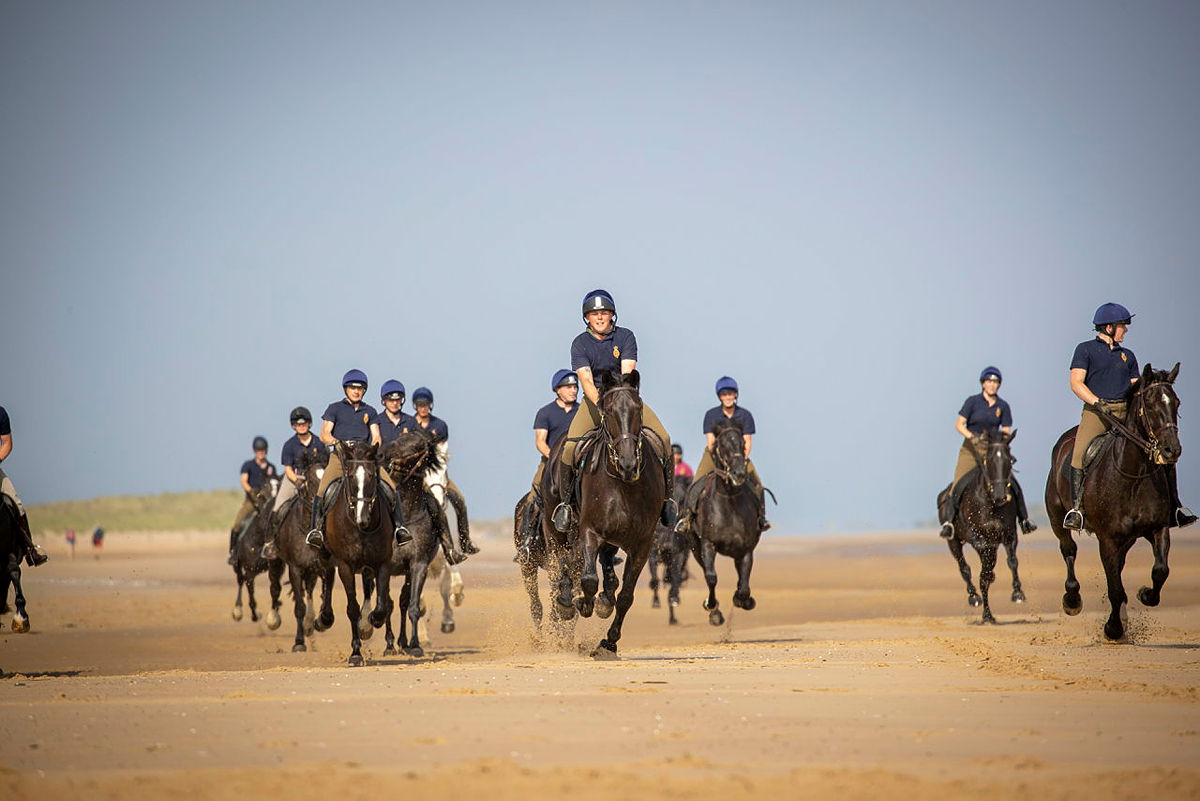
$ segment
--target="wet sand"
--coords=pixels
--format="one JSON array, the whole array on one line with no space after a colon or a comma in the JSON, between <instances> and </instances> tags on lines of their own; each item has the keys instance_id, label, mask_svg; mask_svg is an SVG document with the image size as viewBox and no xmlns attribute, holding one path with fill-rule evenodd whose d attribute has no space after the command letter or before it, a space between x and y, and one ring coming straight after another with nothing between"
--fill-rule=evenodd
<instances>
[{"instance_id":1,"label":"wet sand","mask_svg":"<svg viewBox=\"0 0 1200 801\"><path fill-rule=\"evenodd\" d=\"M82 546L75 561L51 547L52 563L25 573L32 633L0 632L0 798L332 798L374 798L391 793L509 799L674 796L697 800L739 798L1034 798L1039 799L1200 798L1200 546L1190 530L1176 533L1162 606L1150 610L1132 601L1128 638L1119 644L1104 641L1105 592L1094 541L1083 537L1079 567L1085 606L1078 618L1060 613L1064 569L1051 535L1043 529L1021 542L1021 572L1028 603L1012 604L1008 571L1001 562L991 598L1000 625L981 626L947 549L932 531L795 539L769 533L759 551L752 584L759 607L749 612L732 609L733 566L722 559L719 597L727 624L712 628L702 608L703 577L693 562L676 627L667 627L667 609L652 609L644 575L616 662L597 663L585 656L609 625L595 618L578 623L571 648L554 648L533 634L510 544L500 536L483 539L484 552L463 565L467 594L452 635L434 630L424 658L382 657L382 631L364 644L367 667L348 669L349 638L340 586L334 593L335 628L316 635L307 653L291 653L295 625L286 593L279 630L229 616L235 591L221 533L110 535L98 562ZM1135 547L1124 575L1130 596L1150 577L1149 545ZM435 622L442 606L434 591L426 593ZM258 578L260 610L267 605L266 577Z\"/></svg>"}]
</instances>

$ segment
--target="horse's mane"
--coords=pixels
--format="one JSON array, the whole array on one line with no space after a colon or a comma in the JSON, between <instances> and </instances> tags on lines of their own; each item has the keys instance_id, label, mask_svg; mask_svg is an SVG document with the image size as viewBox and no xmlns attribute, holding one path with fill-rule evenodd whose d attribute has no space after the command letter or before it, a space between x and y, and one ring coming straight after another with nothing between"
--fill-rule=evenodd
<instances>
[{"instance_id":1,"label":"horse's mane","mask_svg":"<svg viewBox=\"0 0 1200 801\"><path fill-rule=\"evenodd\" d=\"M436 442L432 434L423 429L415 429L406 432L384 446L380 453L380 461L385 467L390 465L394 462L398 462L402 473L410 469L412 464L423 450L424 456L424 469L415 475L422 476L432 470L438 470L443 466L437 452ZM401 449L412 442L414 438L418 438L422 449L415 452L404 453Z\"/></svg>"},{"instance_id":2,"label":"horse's mane","mask_svg":"<svg viewBox=\"0 0 1200 801\"><path fill-rule=\"evenodd\" d=\"M723 431L727 429L734 429L740 434L744 434L743 428L739 422L731 418L727 418L718 421L713 428L713 434L718 435Z\"/></svg>"},{"instance_id":3,"label":"horse's mane","mask_svg":"<svg viewBox=\"0 0 1200 801\"><path fill-rule=\"evenodd\" d=\"M1130 384L1123 396L1127 404L1132 404L1139 390L1143 387L1153 383L1162 383L1173 384L1179 368L1178 364L1171 370L1156 370L1147 362L1138 381Z\"/></svg>"}]
</instances>

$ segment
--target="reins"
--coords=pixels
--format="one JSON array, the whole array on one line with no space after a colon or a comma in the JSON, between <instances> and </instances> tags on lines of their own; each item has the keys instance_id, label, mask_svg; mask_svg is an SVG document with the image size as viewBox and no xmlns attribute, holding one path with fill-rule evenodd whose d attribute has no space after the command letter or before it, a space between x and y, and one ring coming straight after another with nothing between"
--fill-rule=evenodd
<instances>
[{"instance_id":1,"label":"reins","mask_svg":"<svg viewBox=\"0 0 1200 801\"><path fill-rule=\"evenodd\" d=\"M601 405L599 406L600 418L600 428L603 432L607 457L605 467L609 476L621 480L619 475L614 474L613 470L619 469L619 455L617 451L617 446L621 441L629 439L634 441L636 454L636 467L632 481L637 482L640 478L644 462L643 433L644 426L640 428L636 434L627 432L614 436L605 423L607 417ZM608 389L601 398L601 404L611 394L621 391L632 392L637 396L637 388L630 386L619 386Z\"/></svg>"},{"instance_id":2,"label":"reins","mask_svg":"<svg viewBox=\"0 0 1200 801\"><path fill-rule=\"evenodd\" d=\"M1094 405L1088 406L1121 435L1140 448L1155 465L1165 464L1159 460L1163 457L1156 437L1152 432L1147 438L1142 437L1137 431L1107 410ZM1134 393L1134 398L1138 406L1137 412L1139 420L1145 421L1145 402L1139 396L1157 386L1170 385L1166 382L1158 381L1137 389ZM1173 422L1166 424L1165 428L1172 428L1178 431L1178 425Z\"/></svg>"}]
</instances>

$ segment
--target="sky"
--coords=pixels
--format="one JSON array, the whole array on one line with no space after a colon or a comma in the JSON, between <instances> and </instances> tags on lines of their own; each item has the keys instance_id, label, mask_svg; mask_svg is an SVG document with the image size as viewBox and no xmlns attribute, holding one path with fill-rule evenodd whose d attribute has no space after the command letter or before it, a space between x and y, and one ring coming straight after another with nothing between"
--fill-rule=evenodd
<instances>
[{"instance_id":1,"label":"sky","mask_svg":"<svg viewBox=\"0 0 1200 801\"><path fill-rule=\"evenodd\" d=\"M1080 417L1067 383L1070 358L1101 302L1119 301L1137 314L1125 344L1156 368L1180 363L1183 500L1200 509L1200 433L1189 411L1200 399L1200 149L1200 5L1189 2L714 2L508 3L158 2L31 3L0 0L0 401L14 421L14 452L3 466L26 502L234 487L254 435L265 435L276 463L294 405L320 412L341 397L340 376L353 366L369 374L371 403L386 378L429 387L450 430L451 472L476 518L508 516L538 465L531 423L582 324L579 304L590 289L606 287L638 342L644 395L695 466L716 377L733 375L758 426L752 458L780 504L770 512L779 532L908 528L933 519L936 492L950 480L959 444L954 418L985 364L999 366L1015 421L1019 477L1032 504L1041 501L1052 443Z\"/></svg>"}]
</instances>

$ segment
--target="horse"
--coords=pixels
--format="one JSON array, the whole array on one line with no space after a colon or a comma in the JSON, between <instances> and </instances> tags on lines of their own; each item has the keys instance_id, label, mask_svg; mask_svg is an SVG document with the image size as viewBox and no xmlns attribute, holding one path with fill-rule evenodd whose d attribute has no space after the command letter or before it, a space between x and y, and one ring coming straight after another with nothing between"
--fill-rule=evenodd
<instances>
[{"instance_id":1,"label":"horse","mask_svg":"<svg viewBox=\"0 0 1200 801\"><path fill-rule=\"evenodd\" d=\"M347 614L351 630L351 652L347 662L351 666L362 666L361 640L370 637L371 629L362 625L362 610L356 596L355 577L363 573L364 599L369 593L372 583L376 587L375 606L366 618L371 628L383 627L392 606L389 592L391 554L395 543L392 524L382 504L387 502L380 489L377 463L378 445L351 440L334 443L342 471L341 482L325 520L325 546L331 555L347 597Z\"/></svg>"},{"instance_id":2,"label":"horse","mask_svg":"<svg viewBox=\"0 0 1200 801\"><path fill-rule=\"evenodd\" d=\"M691 551L703 569L709 592L702 605L709 613L709 623L717 627L725 622L716 597L717 575L715 561L717 554L733 558L738 572L738 586L733 596L734 607L751 610L757 607L749 586L754 550L762 534L759 525L759 503L756 493L748 481L742 428L735 420L723 420L714 427L713 460L716 466L712 473L700 479L705 484L697 490L699 494L689 532Z\"/></svg>"},{"instance_id":3,"label":"horse","mask_svg":"<svg viewBox=\"0 0 1200 801\"><path fill-rule=\"evenodd\" d=\"M1139 538L1151 543L1155 562L1151 571L1152 587L1141 587L1136 595L1143 605L1153 607L1160 603L1160 593L1169 573L1168 558L1173 507L1166 466L1176 463L1182 452L1178 431L1179 400L1172 385L1181 367L1177 362L1171 371L1156 371L1147 363L1139 380L1126 392L1127 414L1124 420L1109 419L1112 430L1089 465L1085 458L1084 507L1086 529L1095 535L1106 577L1110 613L1102 630L1110 641L1124 637L1127 599L1121 576L1128 551ZM1061 524L1070 504L1070 486L1065 471L1072 454L1077 426L1065 432L1054 445L1045 492L1046 507L1067 571L1062 607L1067 615L1078 615L1083 606L1074 569L1077 549L1072 532Z\"/></svg>"},{"instance_id":4,"label":"horse","mask_svg":"<svg viewBox=\"0 0 1200 801\"><path fill-rule=\"evenodd\" d=\"M682 584L686 579L689 550L689 543L686 535L676 532L673 527L664 526L660 521L656 527L654 543L648 558L648 570L650 574L650 588L653 594L652 601L652 608L661 608L661 602L658 591L660 584L658 572L659 563L663 565L663 580L668 586L668 604L669 614L668 623L675 626L678 622L674 609L679 606L679 591ZM673 497L682 508L691 480L690 476L676 475L674 479Z\"/></svg>"},{"instance_id":5,"label":"horse","mask_svg":"<svg viewBox=\"0 0 1200 801\"><path fill-rule=\"evenodd\" d=\"M553 527L544 504L536 503L532 492L527 492L517 503L514 510L513 537L523 582L528 595L531 620L536 632L540 632L543 626L544 608L539 594L538 579L539 570L544 571L553 581L554 565L551 552L547 545ZM565 643L572 633L569 623L577 614L568 594L563 602L551 604L549 615L556 637ZM534 539L527 556L521 552L522 532L526 526L537 526L543 535ZM556 464L564 444L561 440L551 451L549 464ZM542 493L550 479L545 475L556 471L548 469L544 471Z\"/></svg>"},{"instance_id":6,"label":"horse","mask_svg":"<svg viewBox=\"0 0 1200 801\"><path fill-rule=\"evenodd\" d=\"M578 522L565 534L560 534L550 522L549 502L543 513L543 529L551 550L552 585L557 587L557 605L568 599L580 616L587 618L595 611L602 619L617 611L612 624L591 655L597 659L615 659L625 617L632 604L637 582L653 544L655 528L668 490L663 461L670 458L670 443L659 442L657 437L642 426L642 403L639 392L640 376L636 369L625 375L610 370L597 373L601 424L577 445L579 500ZM549 490L559 470L547 469L543 477L543 498L568 497L573 488L560 488L561 494ZM627 556L619 590L613 560L619 547ZM597 568L598 560L605 574L602 592Z\"/></svg>"},{"instance_id":7,"label":"horse","mask_svg":"<svg viewBox=\"0 0 1200 801\"><path fill-rule=\"evenodd\" d=\"M26 602L21 583L21 562L25 555L25 544L17 522L17 513L10 499L5 496L0 496L0 615L11 610L8 604L8 594L9 584L13 586L15 611L11 623L11 628L14 633L27 633L30 629L30 623L26 608Z\"/></svg>"},{"instance_id":8,"label":"horse","mask_svg":"<svg viewBox=\"0 0 1200 801\"><path fill-rule=\"evenodd\" d=\"M302 452L294 468L300 479L294 499L285 509L275 537L276 545L280 560L288 572L296 624L296 634L292 652L302 652L308 650L304 641L316 631L325 631L335 622L332 607L332 589L335 568L327 552L313 548L306 543L312 505L321 478L328 461L328 452L322 448L318 454ZM318 580L321 585L321 602L319 615L315 611L313 597ZM272 583L273 603L278 604L278 584Z\"/></svg>"},{"instance_id":9,"label":"horse","mask_svg":"<svg viewBox=\"0 0 1200 801\"><path fill-rule=\"evenodd\" d=\"M398 600L400 611L400 647L408 656L423 657L418 628L419 619L424 611L421 596L429 568L439 555L443 536L442 525L445 520L436 501L424 486L425 473L439 467L436 444L432 437L423 431L411 431L401 435L387 445L382 454L382 460L396 484L398 499L411 540L394 548L390 556L389 569L393 575L406 575ZM386 655L395 655L395 639L391 625L389 600L389 613L386 620Z\"/></svg>"},{"instance_id":10,"label":"horse","mask_svg":"<svg viewBox=\"0 0 1200 801\"><path fill-rule=\"evenodd\" d=\"M1010 485L1015 461L1009 446L1016 434L1015 430L1008 434L995 429L982 434L983 455L978 467L962 479L962 498L953 522L955 535L948 540L948 546L957 563L967 590L969 606L982 608L982 623L997 623L990 609L989 589L995 577L997 547L1004 546L1013 581L1012 602L1021 604L1025 599L1018 573L1017 550L1017 512ZM964 542L974 547L980 559L979 592L972 582L970 568L963 555ZM948 485L937 497L938 508L942 507L946 495L955 489Z\"/></svg>"},{"instance_id":11,"label":"horse","mask_svg":"<svg viewBox=\"0 0 1200 801\"><path fill-rule=\"evenodd\" d=\"M284 564L278 559L265 559L260 552L269 538L269 524L271 504L279 485L279 478L273 477L264 482L262 486L250 494L255 510L246 518L234 547L234 558L233 569L237 583L237 594L231 614L233 620L240 621L243 616L242 592L244 587L247 594L252 621L257 622L259 618L254 590L254 579L262 572L267 571L271 590L271 605L266 617L268 629L275 630L282 624L278 613L280 585Z\"/></svg>"}]
</instances>

